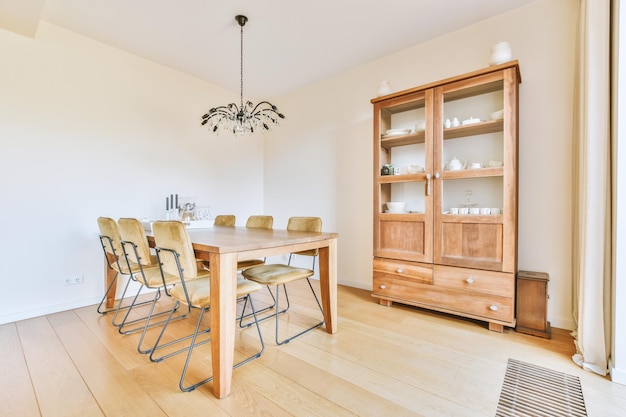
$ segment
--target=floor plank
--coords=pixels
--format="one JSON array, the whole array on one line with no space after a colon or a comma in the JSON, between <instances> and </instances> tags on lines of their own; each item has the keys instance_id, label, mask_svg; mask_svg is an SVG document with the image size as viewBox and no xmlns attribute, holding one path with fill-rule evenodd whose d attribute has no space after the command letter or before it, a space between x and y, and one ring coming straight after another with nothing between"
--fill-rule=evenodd
<instances>
[{"instance_id":1,"label":"floor plank","mask_svg":"<svg viewBox=\"0 0 626 417\"><path fill-rule=\"evenodd\" d=\"M18 322L17 327L28 367L31 376L42 415L53 417L65 417L104 416L85 382L46 317L40 317Z\"/></svg>"},{"instance_id":2,"label":"floor plank","mask_svg":"<svg viewBox=\"0 0 626 417\"><path fill-rule=\"evenodd\" d=\"M155 364L136 350L139 334L121 335L111 324L111 314L101 315L91 306L0 326L0 416L186 416L429 416L494 416L507 361L512 358L580 377L589 416L622 416L626 405L626 387L582 369L570 360L574 350L573 340L566 330L552 329L552 339L537 338L507 329L502 333L489 332L485 323L397 304L389 307L380 306L368 291L338 286L338 333L329 336L321 327L282 346L274 345L274 319L262 322L262 331L267 347L262 357L234 370L231 395L219 400L213 396L210 382L189 393L178 390L178 382L185 358L184 353ZM292 334L313 323L320 313L305 281L290 286L291 310L280 317L280 336ZM196 348L189 372L192 381L211 375L210 344ZM254 328L236 331L236 360L248 356L257 348L258 338ZM195 311L189 318L171 324L166 333L167 340L190 334L198 318ZM257 308L272 301L268 292L264 290L254 294ZM159 301L159 309L171 308L171 300L164 298ZM148 340L155 340L160 328L148 331ZM209 325L209 312L202 323Z\"/></svg>"},{"instance_id":3,"label":"floor plank","mask_svg":"<svg viewBox=\"0 0 626 417\"><path fill-rule=\"evenodd\" d=\"M37 401L28 369L15 323L11 323L0 326L0 373L2 380L7 382L2 384L2 390L0 390L0 416L9 417L34 417L40 415Z\"/></svg>"}]
</instances>

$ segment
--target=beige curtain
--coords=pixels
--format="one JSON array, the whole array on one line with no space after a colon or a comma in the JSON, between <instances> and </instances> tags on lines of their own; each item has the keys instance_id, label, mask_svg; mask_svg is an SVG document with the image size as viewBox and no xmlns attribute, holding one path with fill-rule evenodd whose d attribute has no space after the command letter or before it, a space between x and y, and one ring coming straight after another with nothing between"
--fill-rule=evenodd
<instances>
[{"instance_id":1,"label":"beige curtain","mask_svg":"<svg viewBox=\"0 0 626 417\"><path fill-rule=\"evenodd\" d=\"M611 139L610 115L611 111L611 77L610 56L611 0L581 0L580 5L574 142L573 189L573 314L576 326L575 333L577 352L572 359L584 368L606 376L610 354L611 308L610 286L611 280Z\"/></svg>"}]
</instances>

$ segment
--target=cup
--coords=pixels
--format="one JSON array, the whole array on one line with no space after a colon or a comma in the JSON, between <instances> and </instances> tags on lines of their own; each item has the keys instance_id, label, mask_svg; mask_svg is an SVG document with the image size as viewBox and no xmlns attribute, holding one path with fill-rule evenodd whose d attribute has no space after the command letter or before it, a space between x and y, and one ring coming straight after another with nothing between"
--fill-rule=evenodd
<instances>
[{"instance_id":1,"label":"cup","mask_svg":"<svg viewBox=\"0 0 626 417\"><path fill-rule=\"evenodd\" d=\"M479 162L472 162L470 166L471 169L478 169L482 168L482 164Z\"/></svg>"},{"instance_id":2,"label":"cup","mask_svg":"<svg viewBox=\"0 0 626 417\"><path fill-rule=\"evenodd\" d=\"M459 208L457 207L452 207L454 208L450 208L450 213L454 215L458 215L459 213Z\"/></svg>"},{"instance_id":3,"label":"cup","mask_svg":"<svg viewBox=\"0 0 626 417\"><path fill-rule=\"evenodd\" d=\"M477 207L473 207L469 209L469 214L476 215L480 214L480 208Z\"/></svg>"},{"instance_id":4,"label":"cup","mask_svg":"<svg viewBox=\"0 0 626 417\"><path fill-rule=\"evenodd\" d=\"M490 214L492 215L496 215L500 214L500 208L490 208Z\"/></svg>"},{"instance_id":5,"label":"cup","mask_svg":"<svg viewBox=\"0 0 626 417\"><path fill-rule=\"evenodd\" d=\"M491 214L491 209L489 208L480 208L480 214L483 215L487 215Z\"/></svg>"},{"instance_id":6,"label":"cup","mask_svg":"<svg viewBox=\"0 0 626 417\"><path fill-rule=\"evenodd\" d=\"M463 207L459 209L459 214L463 215L467 215L469 212L469 208L465 207Z\"/></svg>"}]
</instances>

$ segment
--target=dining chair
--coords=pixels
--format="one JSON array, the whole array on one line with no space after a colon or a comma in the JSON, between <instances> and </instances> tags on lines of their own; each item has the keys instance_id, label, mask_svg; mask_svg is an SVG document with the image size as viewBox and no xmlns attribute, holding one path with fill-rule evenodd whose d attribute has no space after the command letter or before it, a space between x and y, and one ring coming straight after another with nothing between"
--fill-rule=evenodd
<instances>
[{"instance_id":1,"label":"dining chair","mask_svg":"<svg viewBox=\"0 0 626 417\"><path fill-rule=\"evenodd\" d=\"M116 272L97 308L98 313L103 314L111 312L115 312L111 323L116 324L117 313L125 308L119 308L122 302L130 285L131 279L127 280L117 306L109 309L103 309L103 305L109 295L117 289L117 280L120 275L126 275L130 276L132 272L137 270L138 267L132 263L125 262L121 241L120 231L117 223L114 219L107 217L98 217L97 221L99 229L99 237L103 251L108 267ZM112 294L114 298L116 294Z\"/></svg>"},{"instance_id":2,"label":"dining chair","mask_svg":"<svg viewBox=\"0 0 626 417\"><path fill-rule=\"evenodd\" d=\"M273 217L266 215L252 215L248 217L245 227L251 229L260 229L271 230L273 227ZM239 261L237 265L237 268L240 272L251 267L265 264L267 258L260 259L256 258L254 259ZM244 301L242 312L239 319L239 325L243 328L251 326L255 322L249 322L244 325L244 320L252 316L252 313L246 314L248 297ZM272 304L255 312L258 314L270 310L276 306L275 298L269 286L266 287L270 295L273 300Z\"/></svg>"},{"instance_id":3,"label":"dining chair","mask_svg":"<svg viewBox=\"0 0 626 417\"><path fill-rule=\"evenodd\" d=\"M155 322L151 320L170 314L168 310L155 313L155 308L162 293L168 286L174 285L178 281L173 277L162 276L157 256L151 254L150 249L142 223L137 218L119 218L118 222L124 259L128 266L132 270L131 279L139 284L138 290L126 308L126 313L119 323L114 322L121 334L129 334L141 331L137 349L142 354L150 353L151 349L143 347L147 329L164 324L164 320ZM143 317L132 318L131 313L135 311L137 307L145 304L151 305L148 311ZM151 300L144 302L138 302L141 293L153 292L154 294ZM175 318L185 318L184 314ZM122 306L122 299L119 306Z\"/></svg>"},{"instance_id":4,"label":"dining chair","mask_svg":"<svg viewBox=\"0 0 626 417\"><path fill-rule=\"evenodd\" d=\"M275 286L275 296L276 304L274 314L263 318L264 319L274 316L275 320L275 340L277 345L281 345L287 343L293 339L310 331L324 324L324 320L317 323L294 335L279 341L279 314L285 313L289 308L290 304L286 284L292 282L305 278L318 306L323 316L323 310L320 302L310 281L310 277L314 275L314 269L296 267L289 264L267 264L253 267L242 271L242 275L247 279L262 285L271 286ZM292 231L313 231L320 232L322 225L321 218L317 217L291 217L288 222L287 230ZM283 287L287 304L286 308L281 311L279 307L280 295L279 291L281 286ZM315 263L315 257L319 254L317 250L311 250L296 252L297 255L312 256Z\"/></svg>"},{"instance_id":5,"label":"dining chair","mask_svg":"<svg viewBox=\"0 0 626 417\"><path fill-rule=\"evenodd\" d=\"M219 226L234 227L236 223L236 216L234 215L216 215L215 219L214 220L214 226Z\"/></svg>"},{"instance_id":6,"label":"dining chair","mask_svg":"<svg viewBox=\"0 0 626 417\"><path fill-rule=\"evenodd\" d=\"M271 230L273 227L273 217L265 215L253 215L248 217L245 227L251 229L260 229ZM236 268L240 271L254 266L261 265L265 263L265 259L252 259L248 260L239 261Z\"/></svg>"},{"instance_id":7,"label":"dining chair","mask_svg":"<svg viewBox=\"0 0 626 417\"><path fill-rule=\"evenodd\" d=\"M186 305L188 313L195 309L199 309L198 319L193 333L166 343L160 344L170 322L169 318L165 323L150 355L150 359L156 363L175 355L187 351L187 357L180 377L179 388L183 391L191 391L203 384L212 380L213 375L191 385L185 385L185 379L194 348L209 342L211 338L198 342L198 336L210 332L210 328L201 330L202 320L205 312L210 310L210 278L208 274L199 273L197 269L192 245L187 231L182 223L178 221L158 221L153 224L153 229L156 245L156 251L163 277L174 277L178 282L169 290L169 294L177 301L170 313L170 318L181 304ZM256 358L260 357L264 350L264 343L250 294L263 286L238 276L237 283L237 298L246 298L250 304L257 330L261 347L259 351L232 366L236 368ZM189 345L159 357L154 356L156 352L191 338Z\"/></svg>"}]
</instances>

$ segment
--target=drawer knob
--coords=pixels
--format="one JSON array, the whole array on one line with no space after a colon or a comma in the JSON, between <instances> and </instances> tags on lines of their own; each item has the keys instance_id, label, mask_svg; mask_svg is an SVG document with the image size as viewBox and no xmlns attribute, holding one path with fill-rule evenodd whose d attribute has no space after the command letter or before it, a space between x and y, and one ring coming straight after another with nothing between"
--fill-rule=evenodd
<instances>
[{"instance_id":1,"label":"drawer knob","mask_svg":"<svg viewBox=\"0 0 626 417\"><path fill-rule=\"evenodd\" d=\"M466 280L467 283L470 284L474 283L474 282L473 278L469 277Z\"/></svg>"},{"instance_id":2,"label":"drawer knob","mask_svg":"<svg viewBox=\"0 0 626 417\"><path fill-rule=\"evenodd\" d=\"M491 311L497 311L498 309L498 307L494 305L492 305L489 307Z\"/></svg>"},{"instance_id":3,"label":"drawer knob","mask_svg":"<svg viewBox=\"0 0 626 417\"><path fill-rule=\"evenodd\" d=\"M398 268L397 271L397 273L402 273L405 271L401 268Z\"/></svg>"},{"instance_id":4,"label":"drawer knob","mask_svg":"<svg viewBox=\"0 0 626 417\"><path fill-rule=\"evenodd\" d=\"M380 285L380 289L384 289L382 290L386 289L386 285L382 284Z\"/></svg>"}]
</instances>

